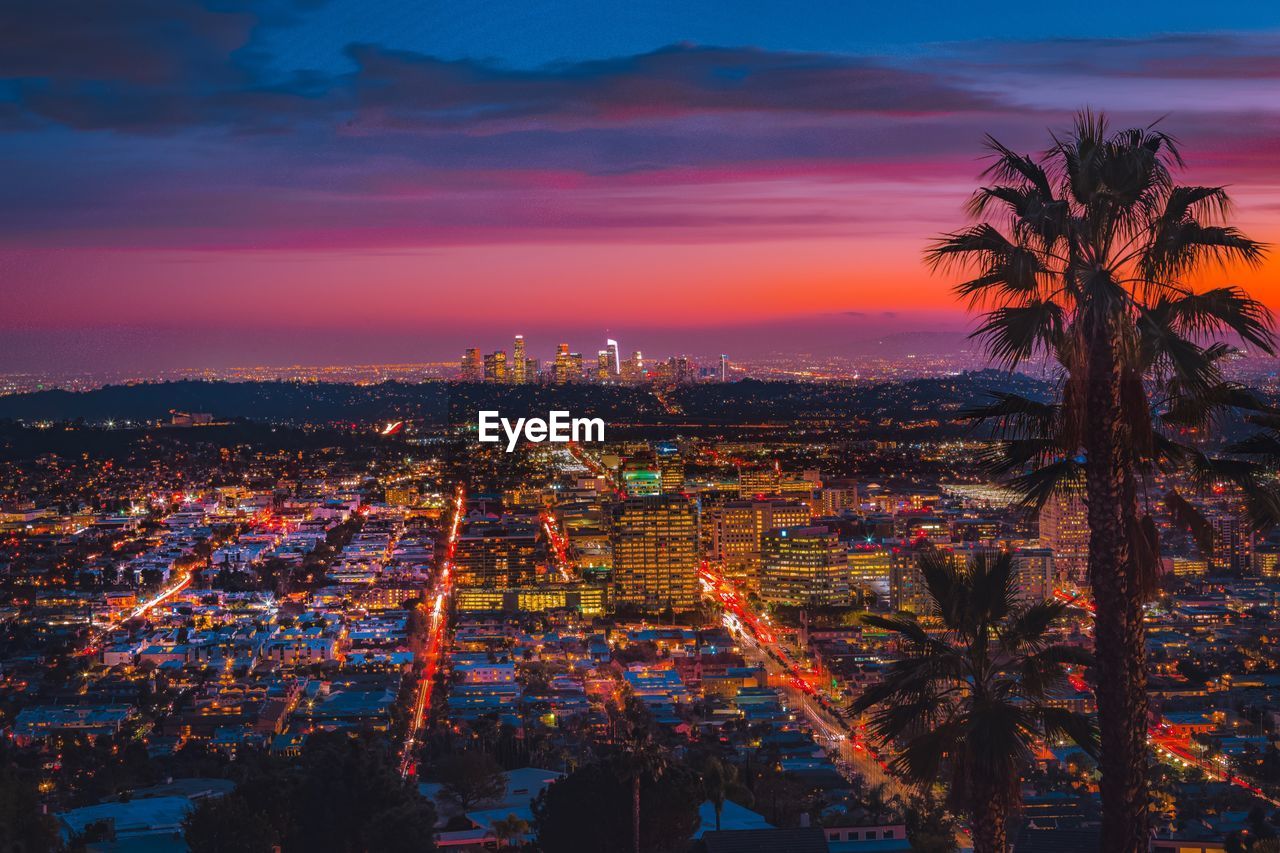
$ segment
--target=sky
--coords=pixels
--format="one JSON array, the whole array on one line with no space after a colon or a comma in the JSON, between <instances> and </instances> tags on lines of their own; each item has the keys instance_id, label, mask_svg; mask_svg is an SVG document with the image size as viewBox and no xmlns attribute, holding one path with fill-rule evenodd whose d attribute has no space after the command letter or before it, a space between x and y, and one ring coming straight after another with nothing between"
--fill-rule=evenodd
<instances>
[{"instance_id":1,"label":"sky","mask_svg":"<svg viewBox=\"0 0 1280 853\"><path fill-rule=\"evenodd\" d=\"M465 345L493 349L524 332L533 354L547 356L559 339L592 353L608 334L630 348L755 356L774 351L839 351L891 331L960 331L971 326L951 296L949 278L926 270L920 255L933 236L965 224L964 203L978 183L987 132L1020 151L1037 152L1082 106L1108 112L1114 126L1161 124L1181 141L1191 183L1230 186L1236 224L1258 239L1280 244L1280 4L1080 1L1066 14L1052 4L729 0L618 2L603 0L378 0L8 0L0 15L0 370L130 369L456 358ZM1226 276L1280 309L1280 256L1260 267Z\"/></svg>"}]
</instances>

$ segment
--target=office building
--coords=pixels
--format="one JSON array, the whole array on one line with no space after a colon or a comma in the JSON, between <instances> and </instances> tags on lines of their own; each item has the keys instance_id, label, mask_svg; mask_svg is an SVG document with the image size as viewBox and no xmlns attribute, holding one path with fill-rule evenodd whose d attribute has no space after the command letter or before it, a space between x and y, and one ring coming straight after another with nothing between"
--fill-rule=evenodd
<instances>
[{"instance_id":1,"label":"office building","mask_svg":"<svg viewBox=\"0 0 1280 853\"><path fill-rule=\"evenodd\" d=\"M518 384L522 384L532 379L527 372L528 362L523 335L516 335L514 339L511 368L511 381Z\"/></svg>"},{"instance_id":2,"label":"office building","mask_svg":"<svg viewBox=\"0 0 1280 853\"><path fill-rule=\"evenodd\" d=\"M1081 490L1073 489L1058 492L1051 496L1039 512L1039 546L1053 550L1055 577L1057 581L1081 586L1087 582L1089 531L1087 513Z\"/></svg>"},{"instance_id":3,"label":"office building","mask_svg":"<svg viewBox=\"0 0 1280 853\"><path fill-rule=\"evenodd\" d=\"M484 380L490 382L505 383L507 379L507 354L500 350L485 356L484 361Z\"/></svg>"},{"instance_id":4,"label":"office building","mask_svg":"<svg viewBox=\"0 0 1280 853\"><path fill-rule=\"evenodd\" d=\"M616 604L620 607L631 607L650 612L659 612L669 607L676 611L692 610L698 599L698 517L696 503L685 497L674 494L630 498L611 505L608 510L608 526L613 555L613 576Z\"/></svg>"},{"instance_id":5,"label":"office building","mask_svg":"<svg viewBox=\"0 0 1280 853\"><path fill-rule=\"evenodd\" d=\"M845 552L834 533L824 526L788 527L766 531L762 537L760 597L764 600L776 604L795 606L842 606L850 604L849 569Z\"/></svg>"},{"instance_id":6,"label":"office building","mask_svg":"<svg viewBox=\"0 0 1280 853\"><path fill-rule=\"evenodd\" d=\"M463 355L461 363L461 378L465 381L481 381L484 377L484 365L478 348L468 348Z\"/></svg>"},{"instance_id":7,"label":"office building","mask_svg":"<svg viewBox=\"0 0 1280 853\"><path fill-rule=\"evenodd\" d=\"M707 524L710 530L711 557L720 565L726 577L745 584L749 591L758 591L760 586L760 568L764 533L772 529L808 526L811 517L809 507L802 503L779 500L737 500L728 502L707 511Z\"/></svg>"}]
</instances>

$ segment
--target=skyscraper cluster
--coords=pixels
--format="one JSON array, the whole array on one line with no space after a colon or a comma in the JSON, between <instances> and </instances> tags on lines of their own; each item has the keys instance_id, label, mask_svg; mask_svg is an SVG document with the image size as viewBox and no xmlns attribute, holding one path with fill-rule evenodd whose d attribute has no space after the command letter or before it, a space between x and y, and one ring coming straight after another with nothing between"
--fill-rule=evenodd
<instances>
[{"instance_id":1,"label":"skyscraper cluster","mask_svg":"<svg viewBox=\"0 0 1280 853\"><path fill-rule=\"evenodd\" d=\"M515 384L533 383L564 384L587 382L602 384L633 384L649 381L662 384L680 384L703 381L720 382L730 381L730 362L727 355L721 354L714 363L696 363L687 356L675 356L646 365L642 351L633 351L629 357L623 358L618 341L606 338L605 346L597 351L594 360L570 349L569 343L559 343L550 362L544 365L536 358L529 357L524 335L515 335L511 349L484 353L478 348L467 348L460 361L459 378L464 381Z\"/></svg>"}]
</instances>

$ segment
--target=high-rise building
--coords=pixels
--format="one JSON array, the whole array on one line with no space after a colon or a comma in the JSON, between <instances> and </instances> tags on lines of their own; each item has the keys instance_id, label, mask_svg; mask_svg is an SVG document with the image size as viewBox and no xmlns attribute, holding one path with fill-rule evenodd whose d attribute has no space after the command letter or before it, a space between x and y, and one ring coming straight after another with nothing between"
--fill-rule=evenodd
<instances>
[{"instance_id":1,"label":"high-rise building","mask_svg":"<svg viewBox=\"0 0 1280 853\"><path fill-rule=\"evenodd\" d=\"M1078 585L1086 584L1088 574L1089 532L1087 511L1081 490L1073 489L1056 492L1049 499L1039 512L1039 546L1053 550L1055 579Z\"/></svg>"},{"instance_id":2,"label":"high-rise building","mask_svg":"<svg viewBox=\"0 0 1280 853\"><path fill-rule=\"evenodd\" d=\"M484 363L478 348L467 348L461 360L461 378L465 381L481 381L484 377Z\"/></svg>"},{"instance_id":3,"label":"high-rise building","mask_svg":"<svg viewBox=\"0 0 1280 853\"><path fill-rule=\"evenodd\" d=\"M614 376L620 375L621 369L618 344L616 340L610 339L606 339L606 351L611 371Z\"/></svg>"},{"instance_id":4,"label":"high-rise building","mask_svg":"<svg viewBox=\"0 0 1280 853\"><path fill-rule=\"evenodd\" d=\"M698 600L698 523L697 504L685 497L674 494L630 498L609 506L608 523L613 556L613 577L616 604L658 613L668 607L678 611L692 610Z\"/></svg>"},{"instance_id":5,"label":"high-rise building","mask_svg":"<svg viewBox=\"0 0 1280 853\"><path fill-rule=\"evenodd\" d=\"M582 353L569 353L569 369L568 382L579 382L583 380L584 376L584 361Z\"/></svg>"},{"instance_id":6,"label":"high-rise building","mask_svg":"<svg viewBox=\"0 0 1280 853\"><path fill-rule=\"evenodd\" d=\"M507 356L505 351L500 350L484 356L484 381L503 383L507 381Z\"/></svg>"},{"instance_id":7,"label":"high-rise building","mask_svg":"<svg viewBox=\"0 0 1280 853\"><path fill-rule=\"evenodd\" d=\"M1033 603L1045 600L1052 596L1054 589L1055 557L1054 551L1049 548L1019 548L1013 555L1014 579L1014 588L1019 599L1026 603Z\"/></svg>"},{"instance_id":8,"label":"high-rise building","mask_svg":"<svg viewBox=\"0 0 1280 853\"><path fill-rule=\"evenodd\" d=\"M727 382L728 362L728 356L721 353L719 363L719 382Z\"/></svg>"},{"instance_id":9,"label":"high-rise building","mask_svg":"<svg viewBox=\"0 0 1280 853\"><path fill-rule=\"evenodd\" d=\"M778 528L808 526L811 517L809 507L802 503L780 500L738 500L727 502L708 511L707 522L710 529L711 557L724 568L725 576L745 584L748 590L755 591L760 588L760 567L764 532Z\"/></svg>"},{"instance_id":10,"label":"high-rise building","mask_svg":"<svg viewBox=\"0 0 1280 853\"><path fill-rule=\"evenodd\" d=\"M613 377L610 358L609 354L607 350L599 350L597 356L595 376L596 381L602 383L609 382Z\"/></svg>"},{"instance_id":11,"label":"high-rise building","mask_svg":"<svg viewBox=\"0 0 1280 853\"><path fill-rule=\"evenodd\" d=\"M537 529L531 525L490 522L468 523L458 539L454 559L454 581L461 587L480 587L503 590L532 582L536 577L538 554Z\"/></svg>"},{"instance_id":12,"label":"high-rise building","mask_svg":"<svg viewBox=\"0 0 1280 853\"><path fill-rule=\"evenodd\" d=\"M568 343L562 343L558 345L553 368L553 381L557 384L565 384L570 381L571 363Z\"/></svg>"},{"instance_id":13,"label":"high-rise building","mask_svg":"<svg viewBox=\"0 0 1280 853\"><path fill-rule=\"evenodd\" d=\"M514 339L511 368L511 381L520 384L530 381L527 371L528 363L523 335L516 335Z\"/></svg>"},{"instance_id":14,"label":"high-rise building","mask_svg":"<svg viewBox=\"0 0 1280 853\"><path fill-rule=\"evenodd\" d=\"M797 606L841 606L850 603L849 568L845 553L834 533L824 526L786 527L765 532L762 538L761 598L772 603Z\"/></svg>"}]
</instances>

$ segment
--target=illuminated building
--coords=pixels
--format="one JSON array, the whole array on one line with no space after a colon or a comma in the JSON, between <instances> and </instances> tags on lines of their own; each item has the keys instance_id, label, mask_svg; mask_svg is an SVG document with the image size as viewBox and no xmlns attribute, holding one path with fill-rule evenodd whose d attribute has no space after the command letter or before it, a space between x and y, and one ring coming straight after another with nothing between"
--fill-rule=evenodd
<instances>
[{"instance_id":1,"label":"illuminated building","mask_svg":"<svg viewBox=\"0 0 1280 853\"><path fill-rule=\"evenodd\" d=\"M612 377L612 372L609 354L607 350L599 350L597 356L595 377L597 381L602 383L610 381Z\"/></svg>"},{"instance_id":2,"label":"illuminated building","mask_svg":"<svg viewBox=\"0 0 1280 853\"><path fill-rule=\"evenodd\" d=\"M511 381L522 384L530 380L527 370L528 364L524 339L522 335L516 335L514 339L511 369Z\"/></svg>"},{"instance_id":3,"label":"illuminated building","mask_svg":"<svg viewBox=\"0 0 1280 853\"><path fill-rule=\"evenodd\" d=\"M1087 583L1089 529L1086 509L1080 489L1055 492L1039 512L1039 546L1053 549L1056 580L1076 584Z\"/></svg>"},{"instance_id":4,"label":"illuminated building","mask_svg":"<svg viewBox=\"0 0 1280 853\"><path fill-rule=\"evenodd\" d=\"M478 348L468 348L465 352L461 364L461 378L466 381L481 381L484 377L484 365Z\"/></svg>"},{"instance_id":5,"label":"illuminated building","mask_svg":"<svg viewBox=\"0 0 1280 853\"><path fill-rule=\"evenodd\" d=\"M618 344L616 340L610 339L606 339L606 352L610 365L610 369L615 376L620 375L621 369Z\"/></svg>"},{"instance_id":6,"label":"illuminated building","mask_svg":"<svg viewBox=\"0 0 1280 853\"><path fill-rule=\"evenodd\" d=\"M553 610L574 610L586 616L603 616L607 609L607 590L604 586L582 583L538 584L505 589L463 588L456 591L456 605L459 611L466 612L488 611L514 613L543 612Z\"/></svg>"},{"instance_id":7,"label":"illuminated building","mask_svg":"<svg viewBox=\"0 0 1280 853\"><path fill-rule=\"evenodd\" d=\"M889 596L890 608L895 611L905 611L919 615L927 613L930 599L919 564L922 549L902 548L894 548L890 555L890 585Z\"/></svg>"},{"instance_id":8,"label":"illuminated building","mask_svg":"<svg viewBox=\"0 0 1280 853\"><path fill-rule=\"evenodd\" d=\"M1251 563L1253 573L1261 577L1270 578L1280 577L1280 546L1267 544L1255 547L1252 554Z\"/></svg>"},{"instance_id":9,"label":"illuminated building","mask_svg":"<svg viewBox=\"0 0 1280 853\"><path fill-rule=\"evenodd\" d=\"M909 612L919 615L926 615L931 612L932 602L920 566L920 562L925 553L935 550L932 545L913 548L895 548L891 555L890 590L890 609ZM981 554L992 560L996 553L994 549L982 546L939 550L953 565L966 566Z\"/></svg>"},{"instance_id":10,"label":"illuminated building","mask_svg":"<svg viewBox=\"0 0 1280 853\"><path fill-rule=\"evenodd\" d=\"M760 495L776 495L780 493L780 475L778 469L772 465L764 468L744 469L739 471L739 496L743 498L750 498Z\"/></svg>"},{"instance_id":11,"label":"illuminated building","mask_svg":"<svg viewBox=\"0 0 1280 853\"><path fill-rule=\"evenodd\" d=\"M685 482L683 460L677 455L664 456L659 461L661 488L662 493L679 493L683 491Z\"/></svg>"},{"instance_id":12,"label":"illuminated building","mask_svg":"<svg viewBox=\"0 0 1280 853\"><path fill-rule=\"evenodd\" d=\"M454 560L454 578L459 587L509 588L532 582L537 574L538 549L536 528L530 525L490 522L471 522L458 538Z\"/></svg>"},{"instance_id":13,"label":"illuminated building","mask_svg":"<svg viewBox=\"0 0 1280 853\"><path fill-rule=\"evenodd\" d=\"M1055 554L1051 548L1020 548L1013 554L1014 576L1014 587L1019 599L1027 603L1034 603L1051 597L1054 589L1054 576Z\"/></svg>"},{"instance_id":14,"label":"illuminated building","mask_svg":"<svg viewBox=\"0 0 1280 853\"><path fill-rule=\"evenodd\" d=\"M836 515L847 509L857 509L859 504L858 497L858 491L856 485L847 486L828 486L821 489L818 496L818 502L819 510L822 515Z\"/></svg>"},{"instance_id":15,"label":"illuminated building","mask_svg":"<svg viewBox=\"0 0 1280 853\"><path fill-rule=\"evenodd\" d=\"M1200 577L1209 573L1209 562L1202 558L1196 558L1184 556L1165 557L1162 561L1165 572L1176 577Z\"/></svg>"},{"instance_id":16,"label":"illuminated building","mask_svg":"<svg viewBox=\"0 0 1280 853\"><path fill-rule=\"evenodd\" d=\"M584 363L583 357L581 353L570 353L568 359L569 372L567 381L572 382L580 381L583 379Z\"/></svg>"},{"instance_id":17,"label":"illuminated building","mask_svg":"<svg viewBox=\"0 0 1280 853\"><path fill-rule=\"evenodd\" d=\"M625 493L630 497L646 496L659 494L663 491L662 487L660 470L655 459L650 455L644 454L627 459L622 466L622 480Z\"/></svg>"},{"instance_id":18,"label":"illuminated building","mask_svg":"<svg viewBox=\"0 0 1280 853\"><path fill-rule=\"evenodd\" d=\"M719 382L727 382L728 358L726 354L721 354L719 362Z\"/></svg>"},{"instance_id":19,"label":"illuminated building","mask_svg":"<svg viewBox=\"0 0 1280 853\"><path fill-rule=\"evenodd\" d=\"M698 601L698 520L696 504L685 497L674 494L631 498L611 505L608 510L608 524L613 555L613 575L616 605L636 607L653 613L669 607L677 611L690 611Z\"/></svg>"},{"instance_id":20,"label":"illuminated building","mask_svg":"<svg viewBox=\"0 0 1280 853\"><path fill-rule=\"evenodd\" d=\"M1215 574L1238 574L1250 565L1250 556L1252 545L1252 537L1247 520L1243 516L1243 512L1228 510L1211 515L1210 520L1213 532L1213 551L1209 562Z\"/></svg>"},{"instance_id":21,"label":"illuminated building","mask_svg":"<svg viewBox=\"0 0 1280 853\"><path fill-rule=\"evenodd\" d=\"M760 597L772 603L799 606L831 606L848 605L850 594L847 560L835 534L825 526L809 527L785 527L765 532L762 537Z\"/></svg>"},{"instance_id":22,"label":"illuminated building","mask_svg":"<svg viewBox=\"0 0 1280 853\"><path fill-rule=\"evenodd\" d=\"M507 381L507 354L500 350L484 356L484 377L485 381L502 383Z\"/></svg>"},{"instance_id":23,"label":"illuminated building","mask_svg":"<svg viewBox=\"0 0 1280 853\"><path fill-rule=\"evenodd\" d=\"M565 384L570 381L571 365L569 347L568 343L562 343L558 345L555 357L553 371L553 381L557 384Z\"/></svg>"},{"instance_id":24,"label":"illuminated building","mask_svg":"<svg viewBox=\"0 0 1280 853\"><path fill-rule=\"evenodd\" d=\"M708 511L707 516L710 530L712 558L722 565L725 576L744 583L751 592L760 588L760 568L764 532L778 528L807 526L811 519L809 508L804 504L780 500L738 500L727 502Z\"/></svg>"},{"instance_id":25,"label":"illuminated building","mask_svg":"<svg viewBox=\"0 0 1280 853\"><path fill-rule=\"evenodd\" d=\"M849 569L849 581L851 588L869 595L873 595L878 603L887 604L890 597L890 588L891 566L890 552L882 546L868 544L855 546L845 553L846 559Z\"/></svg>"}]
</instances>

